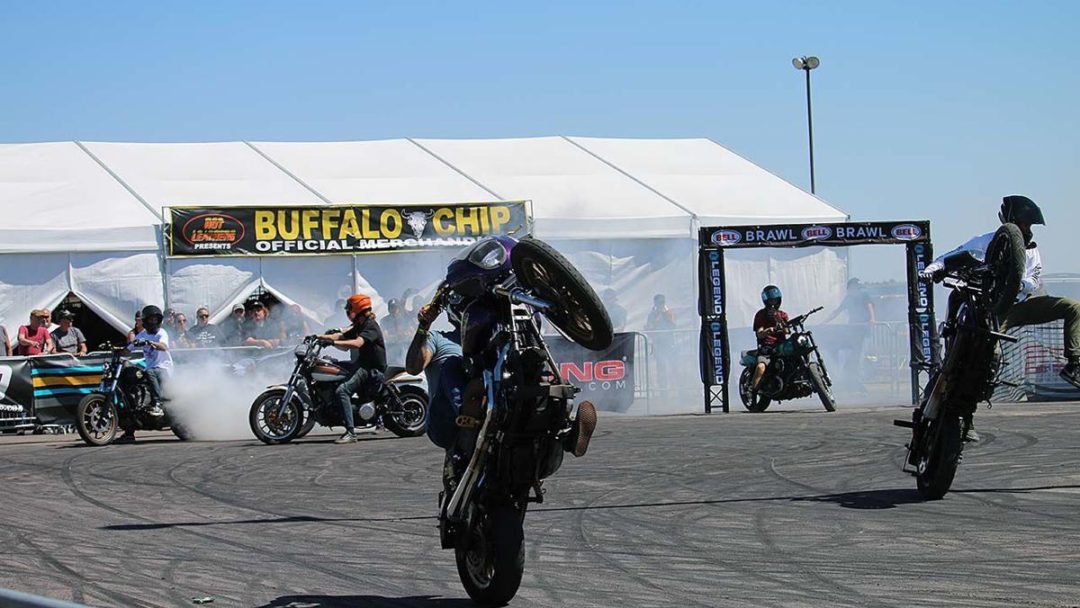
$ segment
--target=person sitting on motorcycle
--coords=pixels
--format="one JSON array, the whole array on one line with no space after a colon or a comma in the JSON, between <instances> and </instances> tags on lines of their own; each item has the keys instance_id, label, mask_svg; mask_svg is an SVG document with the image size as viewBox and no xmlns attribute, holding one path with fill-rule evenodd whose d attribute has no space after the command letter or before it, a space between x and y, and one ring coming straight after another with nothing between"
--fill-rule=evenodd
<instances>
[{"instance_id":1,"label":"person sitting on motorcycle","mask_svg":"<svg viewBox=\"0 0 1080 608\"><path fill-rule=\"evenodd\" d=\"M753 328L757 340L758 348L757 361L752 382L752 390L756 391L763 376L769 362L769 358L776 346L785 339L787 332L787 323L789 319L787 313L781 310L782 296L780 288L774 285L767 285L761 293L761 298L765 306L756 313L753 322Z\"/></svg>"},{"instance_id":2,"label":"person sitting on motorcycle","mask_svg":"<svg viewBox=\"0 0 1080 608\"><path fill-rule=\"evenodd\" d=\"M1045 225L1043 214L1037 204L1028 197L1019 194L1003 197L998 216L1001 223L1014 223L1020 230L1025 240L1026 262L1017 301L1001 321L1001 329L1046 323L1057 320L1064 320L1064 341L1067 364L1060 373L1061 378L1080 389L1080 302L1071 298L1046 295L1041 283L1042 263L1037 245L1033 240L1032 225ZM966 251L982 262L995 233L989 232L974 237L959 247L937 258L922 271L922 275L938 281L943 277L945 257ZM955 326L955 317L962 299L954 289L950 295L948 317L944 333L950 333ZM969 414L965 418L965 441L979 441Z\"/></svg>"},{"instance_id":3,"label":"person sitting on motorcycle","mask_svg":"<svg viewBox=\"0 0 1080 608\"><path fill-rule=\"evenodd\" d=\"M334 442L340 445L357 441L351 396L356 393L362 402L373 400L381 388L387 366L385 341L373 311L370 297L363 294L355 294L346 301L345 311L353 326L343 332L317 336L324 344L350 350L352 376L336 388L335 393L341 406L346 432Z\"/></svg>"},{"instance_id":4,"label":"person sitting on motorcycle","mask_svg":"<svg viewBox=\"0 0 1080 608\"><path fill-rule=\"evenodd\" d=\"M143 352L146 372L149 382L151 405L147 413L158 418L164 415L161 403L165 381L172 372L173 368L173 360L169 350L170 338L167 331L161 326L164 316L160 308L154 305L148 305L142 309L143 330L135 335L130 348L141 348Z\"/></svg>"}]
</instances>

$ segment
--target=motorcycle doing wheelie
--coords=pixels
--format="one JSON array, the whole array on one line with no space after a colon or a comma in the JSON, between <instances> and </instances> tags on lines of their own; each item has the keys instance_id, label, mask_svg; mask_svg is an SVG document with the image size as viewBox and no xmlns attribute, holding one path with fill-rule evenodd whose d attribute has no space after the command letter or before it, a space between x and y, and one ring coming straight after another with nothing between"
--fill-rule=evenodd
<instances>
[{"instance_id":1,"label":"motorcycle doing wheelie","mask_svg":"<svg viewBox=\"0 0 1080 608\"><path fill-rule=\"evenodd\" d=\"M337 362L321 355L322 349L330 343L313 335L306 337L294 350L296 361L288 381L283 385L271 386L254 400L249 410L249 424L254 435L265 444L287 443L308 433L316 423L329 427L345 425L335 389L350 377L351 373ZM366 424L381 425L400 437L414 437L425 433L428 407L428 394L419 384L419 378L405 374L402 367L388 367L382 385L373 401L364 403L355 395L351 396L355 417Z\"/></svg>"},{"instance_id":2,"label":"motorcycle doing wheelie","mask_svg":"<svg viewBox=\"0 0 1080 608\"><path fill-rule=\"evenodd\" d=\"M1003 224L994 235L983 263L966 251L948 256L943 260L944 270L933 278L956 292L950 300L950 316L942 333L945 340L945 356L941 367L932 374L918 406L913 411L911 420L896 420L893 424L913 429L903 470L915 476L918 492L925 499L940 499L949 491L962 457L963 450L964 418L973 415L979 401L988 401L998 383L1002 357L999 341L1014 342L1018 339L1000 332L1000 320L1013 304L1019 291L1026 258L1023 236L1014 224Z\"/></svg>"},{"instance_id":3,"label":"motorcycle doing wheelie","mask_svg":"<svg viewBox=\"0 0 1080 608\"><path fill-rule=\"evenodd\" d=\"M577 439L573 399L578 390L562 377L540 333L540 316L545 317L574 342L597 351L609 346L613 337L610 319L595 292L567 260L545 243L532 238L488 237L469 246L450 265L445 279L429 306L446 312L460 333L465 377L464 401L458 421L457 445L448 456L449 477L444 471L444 491L440 495L439 530L443 549L454 549L459 576L469 596L482 605L502 605L515 596L524 571L524 518L528 504L543 502L542 481L560 469L564 451Z\"/></svg>"},{"instance_id":4,"label":"motorcycle doing wheelie","mask_svg":"<svg viewBox=\"0 0 1080 608\"><path fill-rule=\"evenodd\" d=\"M170 429L181 441L190 439L190 433L170 412L166 406L164 416L153 416L149 412L152 401L150 383L147 373L138 363L127 346L108 346L112 356L103 365L103 373L99 386L80 400L76 410L76 430L85 443L92 446L105 446L115 441L117 431L152 430ZM135 347L145 346L146 341L136 340L131 345Z\"/></svg>"},{"instance_id":5,"label":"motorcycle doing wheelie","mask_svg":"<svg viewBox=\"0 0 1080 608\"><path fill-rule=\"evenodd\" d=\"M803 326L809 316L822 310L821 306L789 320L785 326L792 332L787 338L775 346L770 355L770 360L755 392L752 383L759 351L755 349L743 353L741 363L745 366L739 380L739 395L746 409L752 412L764 412L771 402L800 398L817 393L826 411L833 412L836 408L835 399L831 390L832 383L812 333Z\"/></svg>"}]
</instances>

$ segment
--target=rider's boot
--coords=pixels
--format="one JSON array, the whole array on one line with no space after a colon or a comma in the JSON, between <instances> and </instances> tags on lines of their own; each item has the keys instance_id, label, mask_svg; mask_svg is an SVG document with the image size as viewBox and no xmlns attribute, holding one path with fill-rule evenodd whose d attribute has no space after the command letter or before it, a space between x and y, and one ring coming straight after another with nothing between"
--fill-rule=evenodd
<instances>
[{"instance_id":1,"label":"rider's boot","mask_svg":"<svg viewBox=\"0 0 1080 608\"><path fill-rule=\"evenodd\" d=\"M973 416L969 414L964 416L963 427L963 441L967 443L975 443L980 441L980 437L976 431L973 422Z\"/></svg>"},{"instance_id":2,"label":"rider's boot","mask_svg":"<svg viewBox=\"0 0 1080 608\"><path fill-rule=\"evenodd\" d=\"M160 401L155 399L151 404L147 410L147 414L154 417L163 417L165 414Z\"/></svg>"},{"instance_id":3,"label":"rider's boot","mask_svg":"<svg viewBox=\"0 0 1080 608\"><path fill-rule=\"evenodd\" d=\"M1060 377L1073 386L1080 389L1080 359L1076 358L1070 358L1068 363L1060 373Z\"/></svg>"},{"instance_id":4,"label":"rider's boot","mask_svg":"<svg viewBox=\"0 0 1080 608\"><path fill-rule=\"evenodd\" d=\"M595 407L591 401L584 401L579 404L577 416L572 425L572 429L564 441L564 449L570 452L576 457L582 457L587 451L591 437L595 430L598 418Z\"/></svg>"}]
</instances>

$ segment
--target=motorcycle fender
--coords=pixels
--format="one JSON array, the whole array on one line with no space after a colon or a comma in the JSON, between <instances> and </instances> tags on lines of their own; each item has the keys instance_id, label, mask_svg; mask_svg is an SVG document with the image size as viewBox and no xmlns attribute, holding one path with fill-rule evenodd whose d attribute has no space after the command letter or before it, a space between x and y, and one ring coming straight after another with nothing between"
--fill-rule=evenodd
<instances>
[{"instance_id":1,"label":"motorcycle fender","mask_svg":"<svg viewBox=\"0 0 1080 608\"><path fill-rule=\"evenodd\" d=\"M305 409L311 409L311 404L305 400L302 393L298 390L294 393L293 398L300 402ZM274 385L268 385L265 392L271 390L278 390L284 392L287 387L285 384L278 384Z\"/></svg>"}]
</instances>

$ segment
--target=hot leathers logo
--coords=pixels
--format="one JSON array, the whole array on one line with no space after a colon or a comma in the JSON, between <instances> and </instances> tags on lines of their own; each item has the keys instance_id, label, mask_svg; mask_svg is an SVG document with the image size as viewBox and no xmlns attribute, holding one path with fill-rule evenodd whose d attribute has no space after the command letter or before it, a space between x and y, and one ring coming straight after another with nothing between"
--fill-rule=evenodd
<instances>
[{"instance_id":1,"label":"hot leathers logo","mask_svg":"<svg viewBox=\"0 0 1080 608\"><path fill-rule=\"evenodd\" d=\"M626 411L634 401L634 333L620 333L615 335L611 345L603 351L592 351L558 336L545 336L545 340L554 359L559 365L560 373L564 379L582 391L576 396L576 401L591 400L598 409L608 411Z\"/></svg>"},{"instance_id":2,"label":"hot leathers logo","mask_svg":"<svg viewBox=\"0 0 1080 608\"><path fill-rule=\"evenodd\" d=\"M172 256L236 255L343 254L418 250L467 245L486 235L507 235L524 236L532 230L528 202L512 202L451 204L447 205L352 205L309 207L291 207L169 208L168 253Z\"/></svg>"}]
</instances>

